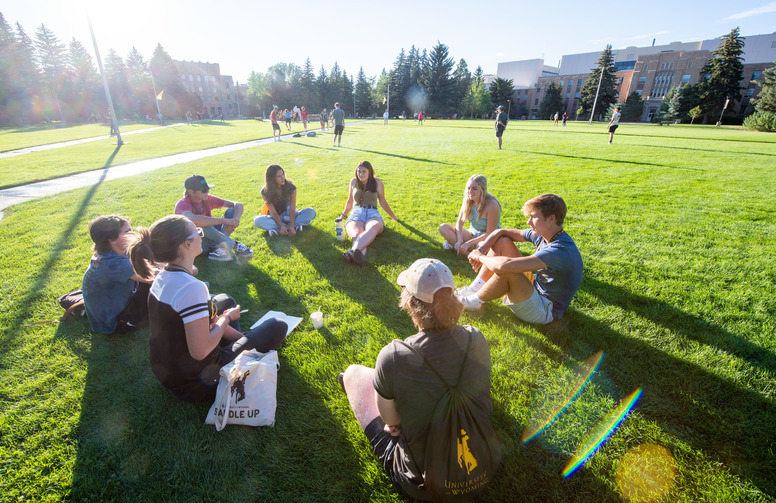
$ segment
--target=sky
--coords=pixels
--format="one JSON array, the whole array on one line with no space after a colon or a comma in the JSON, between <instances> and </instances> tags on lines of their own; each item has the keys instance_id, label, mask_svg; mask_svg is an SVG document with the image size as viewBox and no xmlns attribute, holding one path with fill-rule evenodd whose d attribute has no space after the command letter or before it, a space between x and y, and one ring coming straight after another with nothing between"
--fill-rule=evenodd
<instances>
[{"instance_id":1,"label":"sky","mask_svg":"<svg viewBox=\"0 0 776 503\"><path fill-rule=\"evenodd\" d=\"M90 17L102 58L111 48L124 58L134 46L149 61L157 44L161 44L173 59L219 63L222 75L230 75L238 82L245 83L253 70L262 73L278 61L303 66L308 57L317 74L322 65L328 73L335 62L350 75L357 75L361 67L368 78L390 69L402 49L430 49L439 42L444 43L457 63L463 57L472 72L480 65L485 74L495 74L499 62L543 58L547 65L557 66L562 55L599 51L608 43L617 49L634 46L663 45L674 41L689 42L720 37L738 26L743 36L773 33L776 28L776 1L662 0L639 2L601 0L594 2L558 0L551 2L515 0L492 0L480 2L469 0L393 0L385 3L366 0L292 0L226 0L216 1L194 0L7 0L0 11L11 26L20 23L31 39L42 23L65 44L75 37L94 55L86 14Z\"/></svg>"}]
</instances>

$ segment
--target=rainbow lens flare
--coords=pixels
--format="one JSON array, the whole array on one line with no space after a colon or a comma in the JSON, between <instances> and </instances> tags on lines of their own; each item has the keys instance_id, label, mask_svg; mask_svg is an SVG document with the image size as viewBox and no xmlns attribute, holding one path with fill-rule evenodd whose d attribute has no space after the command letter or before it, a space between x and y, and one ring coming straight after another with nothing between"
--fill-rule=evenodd
<instances>
[{"instance_id":1,"label":"rainbow lens flare","mask_svg":"<svg viewBox=\"0 0 776 503\"><path fill-rule=\"evenodd\" d=\"M616 430L624 420L627 415L635 406L643 392L642 388L638 388L629 395L591 431L574 454L562 472L562 474L566 479L570 476L583 464L589 459L592 455Z\"/></svg>"},{"instance_id":2,"label":"rainbow lens flare","mask_svg":"<svg viewBox=\"0 0 776 503\"><path fill-rule=\"evenodd\" d=\"M578 396L600 365L603 359L604 351L600 351L581 362L577 368L573 370L555 390L541 389L536 395L542 397L543 402L540 407L534 407L534 412L529 425L523 432L522 441L524 445L535 438L559 417Z\"/></svg>"}]
</instances>

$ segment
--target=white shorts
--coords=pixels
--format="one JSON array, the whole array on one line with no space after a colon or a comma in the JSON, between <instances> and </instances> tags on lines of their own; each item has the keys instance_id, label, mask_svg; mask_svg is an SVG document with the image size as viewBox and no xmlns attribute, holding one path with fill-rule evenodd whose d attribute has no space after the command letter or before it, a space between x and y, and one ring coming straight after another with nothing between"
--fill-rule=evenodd
<instances>
[{"instance_id":1,"label":"white shorts","mask_svg":"<svg viewBox=\"0 0 776 503\"><path fill-rule=\"evenodd\" d=\"M552 301L540 295L536 289L534 288L532 293L528 299L519 303L514 304L510 303L508 297L504 295L503 303L512 310L516 317L528 323L544 325L553 321L553 317L552 310L553 306Z\"/></svg>"}]
</instances>

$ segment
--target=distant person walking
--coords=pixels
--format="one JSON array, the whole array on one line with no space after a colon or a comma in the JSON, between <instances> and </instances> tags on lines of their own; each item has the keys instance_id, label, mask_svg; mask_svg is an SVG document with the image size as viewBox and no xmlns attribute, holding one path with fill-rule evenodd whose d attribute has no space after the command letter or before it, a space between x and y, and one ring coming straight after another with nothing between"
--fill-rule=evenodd
<instances>
[{"instance_id":1,"label":"distant person walking","mask_svg":"<svg viewBox=\"0 0 776 503\"><path fill-rule=\"evenodd\" d=\"M291 128L292 116L292 112L287 109L284 109L284 116L287 129L289 132Z\"/></svg>"},{"instance_id":2,"label":"distant person walking","mask_svg":"<svg viewBox=\"0 0 776 503\"><path fill-rule=\"evenodd\" d=\"M621 108L620 106L615 106L614 112L610 121L608 124L609 139L608 143L611 144L613 139L614 134L619 125L619 121L621 116L620 112Z\"/></svg>"},{"instance_id":3,"label":"distant person walking","mask_svg":"<svg viewBox=\"0 0 776 503\"><path fill-rule=\"evenodd\" d=\"M566 126L566 122L568 117L568 115L565 111L562 117L562 126L564 127Z\"/></svg>"},{"instance_id":4,"label":"distant person walking","mask_svg":"<svg viewBox=\"0 0 776 503\"><path fill-rule=\"evenodd\" d=\"M423 123L423 112L421 111L419 112L418 113L418 125L422 125Z\"/></svg>"},{"instance_id":5,"label":"distant person walking","mask_svg":"<svg viewBox=\"0 0 776 503\"><path fill-rule=\"evenodd\" d=\"M345 112L340 107L339 102L335 103L335 108L332 113L334 121L334 139L333 146L341 147L341 140L345 125Z\"/></svg>"},{"instance_id":6,"label":"distant person walking","mask_svg":"<svg viewBox=\"0 0 776 503\"><path fill-rule=\"evenodd\" d=\"M496 135L498 142L498 150L502 149L502 136L505 129L508 121L508 117L504 109L503 105L499 105L496 111L497 115L495 126Z\"/></svg>"},{"instance_id":7,"label":"distant person walking","mask_svg":"<svg viewBox=\"0 0 776 503\"><path fill-rule=\"evenodd\" d=\"M384 121L384 126L388 124L389 117L389 113L388 110L386 110L383 115Z\"/></svg>"},{"instance_id":8,"label":"distant person walking","mask_svg":"<svg viewBox=\"0 0 776 503\"><path fill-rule=\"evenodd\" d=\"M279 116L279 108L276 104L270 114L270 120L272 125L273 131L273 141L282 141L280 137L281 135L281 128L278 121L279 119L278 114ZM275 134L277 133L277 139Z\"/></svg>"},{"instance_id":9,"label":"distant person walking","mask_svg":"<svg viewBox=\"0 0 776 503\"><path fill-rule=\"evenodd\" d=\"M326 108L325 108L321 111L319 121L323 132L324 130L325 132L328 121L328 112Z\"/></svg>"},{"instance_id":10,"label":"distant person walking","mask_svg":"<svg viewBox=\"0 0 776 503\"><path fill-rule=\"evenodd\" d=\"M559 118L559 114L557 111L554 115L554 126L557 126L558 124Z\"/></svg>"},{"instance_id":11,"label":"distant person walking","mask_svg":"<svg viewBox=\"0 0 776 503\"><path fill-rule=\"evenodd\" d=\"M308 117L308 113L305 108L306 107L302 106L300 111L301 119L303 123L304 131L307 132Z\"/></svg>"}]
</instances>

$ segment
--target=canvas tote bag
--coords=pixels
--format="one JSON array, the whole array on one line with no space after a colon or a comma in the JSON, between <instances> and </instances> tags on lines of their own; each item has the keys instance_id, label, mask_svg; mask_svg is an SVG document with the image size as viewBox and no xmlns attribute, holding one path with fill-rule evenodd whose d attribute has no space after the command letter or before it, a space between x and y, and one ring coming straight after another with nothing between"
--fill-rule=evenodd
<instances>
[{"instance_id":1,"label":"canvas tote bag","mask_svg":"<svg viewBox=\"0 0 776 503\"><path fill-rule=\"evenodd\" d=\"M208 413L205 423L214 425L219 432L228 424L255 426L274 426L276 407L277 372L279 367L277 352L273 350L267 353L262 353L252 350L243 352L233 361L223 366L220 371L220 377L215 400Z\"/></svg>"}]
</instances>

